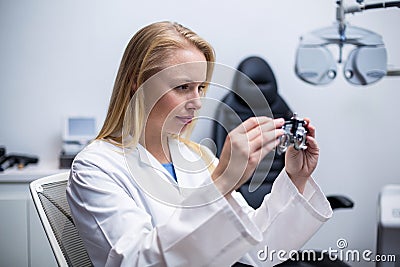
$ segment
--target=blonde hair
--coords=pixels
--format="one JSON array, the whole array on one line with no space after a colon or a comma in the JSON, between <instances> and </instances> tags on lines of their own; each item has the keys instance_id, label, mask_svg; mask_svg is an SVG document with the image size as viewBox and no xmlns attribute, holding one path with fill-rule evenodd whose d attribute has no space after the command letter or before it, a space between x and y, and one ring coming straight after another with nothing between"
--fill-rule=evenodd
<instances>
[{"instance_id":1,"label":"blonde hair","mask_svg":"<svg viewBox=\"0 0 400 267\"><path fill-rule=\"evenodd\" d=\"M191 30L177 23L171 22L156 22L141 29L134 35L128 44L123 55L116 78L107 114L103 125L96 139L101 139L111 142L116 145L121 146L124 138L129 134L132 139L130 144L136 146L142 133L145 121L144 106L144 98L142 94L142 90L136 90L153 75L166 68L166 62L173 56L175 51L189 46L193 46L200 50L204 55L207 61L207 82L211 79L215 57L214 51L211 45ZM185 139L189 137L194 125L190 125L185 132ZM186 139L185 142L192 148L197 146ZM130 133L123 133L123 127L129 129ZM131 99L136 93L134 103L130 103Z\"/></svg>"}]
</instances>

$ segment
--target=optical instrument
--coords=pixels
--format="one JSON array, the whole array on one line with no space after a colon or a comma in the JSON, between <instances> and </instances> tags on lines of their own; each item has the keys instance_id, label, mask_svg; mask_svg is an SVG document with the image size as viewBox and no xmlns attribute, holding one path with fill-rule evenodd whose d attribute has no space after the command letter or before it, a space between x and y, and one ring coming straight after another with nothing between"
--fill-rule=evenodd
<instances>
[{"instance_id":1,"label":"optical instrument","mask_svg":"<svg viewBox=\"0 0 400 267\"><path fill-rule=\"evenodd\" d=\"M298 118L297 113L294 113L292 118L288 121L285 121L285 123L282 127L285 133L280 137L279 144L277 148L278 154L284 153L290 145L293 145L296 150L303 150L307 148L306 143L306 132L307 134L306 124L305 120Z\"/></svg>"},{"instance_id":2,"label":"optical instrument","mask_svg":"<svg viewBox=\"0 0 400 267\"><path fill-rule=\"evenodd\" d=\"M344 46L352 46L354 47L349 54L343 68L343 75L348 82L354 85L366 85L374 83L378 81L388 74L387 65L387 52L382 38L379 34L363 28L349 25L345 20L345 14L360 12L370 9L394 7L400 7L400 1L386 2L371 4L364 4L362 0L357 0L357 5L348 6L344 6L343 0L337 1L336 16L336 21L332 26L315 30L301 37L300 42L296 54L295 73L301 80L314 85L323 85L328 84L336 78L337 74L337 63L343 62L343 50ZM327 47L332 44L337 45L339 49L339 57L337 62L334 57ZM391 75L398 74L398 70L389 74Z\"/></svg>"}]
</instances>

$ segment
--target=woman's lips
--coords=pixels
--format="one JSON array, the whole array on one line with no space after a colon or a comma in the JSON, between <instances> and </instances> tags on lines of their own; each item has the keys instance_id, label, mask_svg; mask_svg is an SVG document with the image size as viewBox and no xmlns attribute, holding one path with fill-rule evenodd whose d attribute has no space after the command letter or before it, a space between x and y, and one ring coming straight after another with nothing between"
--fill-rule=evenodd
<instances>
[{"instance_id":1,"label":"woman's lips","mask_svg":"<svg viewBox=\"0 0 400 267\"><path fill-rule=\"evenodd\" d=\"M194 117L192 116L177 116L175 117L179 120L184 124L188 124L192 121Z\"/></svg>"}]
</instances>

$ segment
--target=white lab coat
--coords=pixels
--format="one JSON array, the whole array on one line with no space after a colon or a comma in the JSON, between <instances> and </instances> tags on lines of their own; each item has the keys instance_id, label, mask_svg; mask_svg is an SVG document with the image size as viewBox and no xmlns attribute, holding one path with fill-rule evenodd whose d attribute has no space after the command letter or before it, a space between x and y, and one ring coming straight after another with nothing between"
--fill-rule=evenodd
<instances>
[{"instance_id":1,"label":"white lab coat","mask_svg":"<svg viewBox=\"0 0 400 267\"><path fill-rule=\"evenodd\" d=\"M277 179L270 194L266 196L260 208L253 210L246 202L240 193L234 191L231 198L222 197L211 181L210 174L198 154L176 139L171 139L169 143L171 156L175 167L179 186L166 170L143 146L139 145L134 149L124 150L104 141L95 141L78 154L73 163L67 190L67 197L74 220L94 266L229 266L238 261L255 266L271 266L279 262L278 258L267 258L260 251L282 250L289 251L300 248L332 214L330 206L317 184L311 178L307 184L303 195L299 194L284 170ZM190 166L196 166L190 170Z\"/></svg>"}]
</instances>

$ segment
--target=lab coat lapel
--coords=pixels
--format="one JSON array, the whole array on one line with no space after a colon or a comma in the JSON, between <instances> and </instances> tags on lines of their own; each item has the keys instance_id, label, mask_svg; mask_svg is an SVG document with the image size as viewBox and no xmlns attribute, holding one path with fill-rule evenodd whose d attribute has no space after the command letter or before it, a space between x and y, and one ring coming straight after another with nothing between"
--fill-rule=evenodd
<instances>
[{"instance_id":1,"label":"lab coat lapel","mask_svg":"<svg viewBox=\"0 0 400 267\"><path fill-rule=\"evenodd\" d=\"M188 146L176 139L171 137L168 142L172 161L174 165L178 183L174 180L170 174L153 155L146 150L142 145L138 144L135 150L135 155L133 161L128 158L128 166L137 161L130 167L133 177L142 189L150 194L156 195L159 194L160 188L163 188L162 195L167 194L167 197L161 196L162 198L171 199L170 203L178 203L197 189L207 184L212 183L208 169L200 154L191 150ZM134 166L140 166L137 168Z\"/></svg>"},{"instance_id":2,"label":"lab coat lapel","mask_svg":"<svg viewBox=\"0 0 400 267\"><path fill-rule=\"evenodd\" d=\"M135 149L126 149L124 150L127 166L135 183L136 183L147 196L161 203L175 206L182 202L182 197L176 183L169 180L173 179L165 168L142 146L139 143Z\"/></svg>"},{"instance_id":3,"label":"lab coat lapel","mask_svg":"<svg viewBox=\"0 0 400 267\"><path fill-rule=\"evenodd\" d=\"M175 179L172 176L152 154L145 149L142 145L138 144L137 146L139 154L139 158L141 162L142 163L154 169L156 169L163 178L167 178L167 180L171 182L176 183ZM164 176L160 174L162 173Z\"/></svg>"},{"instance_id":4,"label":"lab coat lapel","mask_svg":"<svg viewBox=\"0 0 400 267\"><path fill-rule=\"evenodd\" d=\"M202 185L204 185L204 181L209 177L209 173L207 168L200 154L193 151L185 145L185 144L174 138L170 138L169 143L170 153L177 177L179 186L181 188L196 188Z\"/></svg>"}]
</instances>

